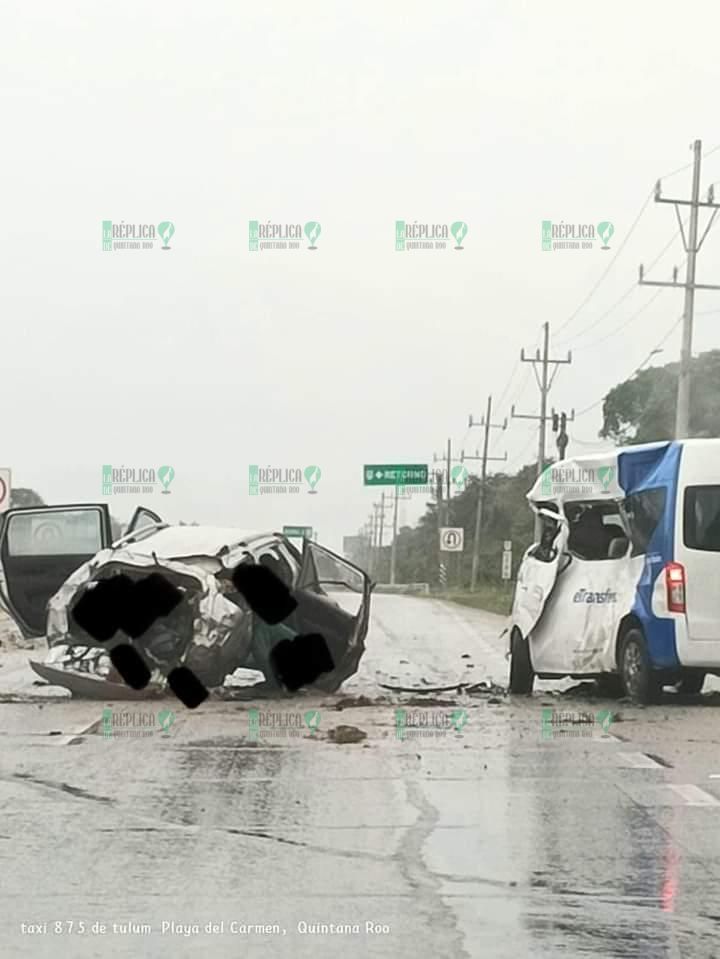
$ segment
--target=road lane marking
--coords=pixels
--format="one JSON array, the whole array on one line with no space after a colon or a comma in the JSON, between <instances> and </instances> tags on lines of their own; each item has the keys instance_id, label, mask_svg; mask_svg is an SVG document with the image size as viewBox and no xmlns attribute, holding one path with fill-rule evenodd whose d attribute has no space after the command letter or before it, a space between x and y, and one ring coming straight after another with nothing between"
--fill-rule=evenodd
<instances>
[{"instance_id":1,"label":"road lane marking","mask_svg":"<svg viewBox=\"0 0 720 959\"><path fill-rule=\"evenodd\" d=\"M699 787L693 784L668 784L669 788L678 794L681 798L685 799L687 805L696 806L720 806L720 800L706 792Z\"/></svg>"},{"instance_id":2,"label":"road lane marking","mask_svg":"<svg viewBox=\"0 0 720 959\"><path fill-rule=\"evenodd\" d=\"M624 740L620 738L613 733L607 732L598 737L592 737L598 741L606 741L613 742L617 744L624 742Z\"/></svg>"},{"instance_id":3,"label":"road lane marking","mask_svg":"<svg viewBox=\"0 0 720 959\"><path fill-rule=\"evenodd\" d=\"M638 769L643 768L663 768L661 764L641 752L631 753L621 752L619 756L627 768L634 768Z\"/></svg>"},{"instance_id":4,"label":"road lane marking","mask_svg":"<svg viewBox=\"0 0 720 959\"><path fill-rule=\"evenodd\" d=\"M100 727L102 720L97 718L90 723L70 734L61 738L58 742L58 745L71 745L77 743L81 737L95 733Z\"/></svg>"}]
</instances>

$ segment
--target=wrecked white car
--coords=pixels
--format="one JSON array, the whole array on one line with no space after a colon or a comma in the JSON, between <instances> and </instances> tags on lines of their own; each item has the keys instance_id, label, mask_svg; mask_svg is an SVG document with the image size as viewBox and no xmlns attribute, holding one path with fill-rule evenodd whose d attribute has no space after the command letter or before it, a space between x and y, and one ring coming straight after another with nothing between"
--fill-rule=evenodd
<instances>
[{"instance_id":1,"label":"wrecked white car","mask_svg":"<svg viewBox=\"0 0 720 959\"><path fill-rule=\"evenodd\" d=\"M0 602L27 638L47 637L49 652L44 662L31 661L34 670L49 682L70 688L75 694L109 699L154 695L163 690L168 669L184 664L208 687L221 687L234 672L252 670L262 689L278 689L270 665L271 635L234 585L231 573L242 563L266 565L288 588L297 606L284 625L297 634L319 633L326 640L333 668L319 675L311 686L332 692L358 670L368 626L372 582L362 570L318 544L304 539L302 552L278 532L248 532L240 529L165 524L153 511L139 508L121 538L112 543L110 514L106 503L10 509L3 515L0 530ZM103 580L120 575L136 582L157 572L182 593L183 601L166 616L158 618L142 637L142 652L151 673L151 683L141 694L127 687L115 672L108 652L128 639L120 632L103 645L82 629L72 611L85 594Z\"/></svg>"}]
</instances>

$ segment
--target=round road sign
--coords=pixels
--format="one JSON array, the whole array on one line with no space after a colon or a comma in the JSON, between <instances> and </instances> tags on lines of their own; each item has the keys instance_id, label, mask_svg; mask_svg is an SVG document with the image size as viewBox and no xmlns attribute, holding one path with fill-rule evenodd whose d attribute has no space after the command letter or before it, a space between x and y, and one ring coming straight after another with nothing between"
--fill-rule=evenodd
<instances>
[{"instance_id":1,"label":"round road sign","mask_svg":"<svg viewBox=\"0 0 720 959\"><path fill-rule=\"evenodd\" d=\"M440 533L440 548L444 551L463 551L464 531L461 527L459 528L441 528Z\"/></svg>"}]
</instances>

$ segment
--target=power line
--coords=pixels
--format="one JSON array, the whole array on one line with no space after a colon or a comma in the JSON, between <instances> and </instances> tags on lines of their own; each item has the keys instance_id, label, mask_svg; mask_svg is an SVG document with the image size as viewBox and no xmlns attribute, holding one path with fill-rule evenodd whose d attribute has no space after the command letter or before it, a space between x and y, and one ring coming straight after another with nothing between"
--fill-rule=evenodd
<instances>
[{"instance_id":1,"label":"power line","mask_svg":"<svg viewBox=\"0 0 720 959\"><path fill-rule=\"evenodd\" d=\"M634 231L654 192L654 189L648 195L643 202L639 212L632 224L628 233L608 265L586 297L571 315L556 329L556 334L565 329L585 306L594 294L610 271ZM666 179L692 167L694 163L688 163L660 177L660 179ZM720 149L720 143L704 153L702 157L708 157ZM564 341L559 341L560 345Z\"/></svg>"},{"instance_id":2,"label":"power line","mask_svg":"<svg viewBox=\"0 0 720 959\"><path fill-rule=\"evenodd\" d=\"M533 442L535 441L535 432L532 428L529 434L528 439L525 445L520 452L515 454L510 458L509 463L512 463L514 466L515 461L525 456Z\"/></svg>"},{"instance_id":3,"label":"power line","mask_svg":"<svg viewBox=\"0 0 720 959\"><path fill-rule=\"evenodd\" d=\"M690 414L690 385L695 291L699 289L720 290L718 285L696 283L696 257L713 223L720 205L715 203L713 189L708 189L707 201L700 201L700 173L702 149L701 140L695 139L693 146L694 156L691 195L690 200L665 198L661 194L661 181L656 182L655 201L659 203L669 203L674 206L677 220L681 227L683 245L687 254L687 263L685 281L681 286L684 290L684 316L675 418L675 438L679 439L688 435ZM639 283L658 287L677 286L677 268L673 272L672 282L645 280L641 264ZM699 211L701 207L711 209L712 213L702 235L698 240ZM690 206L690 217L687 238L683 229L680 214L680 206Z\"/></svg>"},{"instance_id":4,"label":"power line","mask_svg":"<svg viewBox=\"0 0 720 959\"><path fill-rule=\"evenodd\" d=\"M578 333L564 338L559 341L560 345L583 335L593 329L637 289L637 282L634 282L619 299L609 308L595 320ZM659 253L648 266L648 270L652 269L657 263L679 235L681 231L678 229ZM685 221L687 224L688 217Z\"/></svg>"},{"instance_id":5,"label":"power line","mask_svg":"<svg viewBox=\"0 0 720 959\"><path fill-rule=\"evenodd\" d=\"M653 304L663 291L660 289L642 306L619 326L605 336L588 344L576 347L576 350L580 350L593 348L605 342L624 329L649 307Z\"/></svg>"},{"instance_id":6,"label":"power line","mask_svg":"<svg viewBox=\"0 0 720 959\"><path fill-rule=\"evenodd\" d=\"M641 217L653 196L653 191L651 191L645 199L634 221L624 239L598 280L585 298L568 319L563 322L558 328L557 332L561 332L565 327L569 325L582 309L585 307L610 271L632 235Z\"/></svg>"},{"instance_id":7,"label":"power line","mask_svg":"<svg viewBox=\"0 0 720 959\"><path fill-rule=\"evenodd\" d=\"M635 375L654 352L660 348L669 338L683 320L682 314L673 324L664 336L653 348L648 356L630 375L628 379ZM601 399L575 414L576 419L600 405L604 402L605 397L602 397Z\"/></svg>"}]
</instances>

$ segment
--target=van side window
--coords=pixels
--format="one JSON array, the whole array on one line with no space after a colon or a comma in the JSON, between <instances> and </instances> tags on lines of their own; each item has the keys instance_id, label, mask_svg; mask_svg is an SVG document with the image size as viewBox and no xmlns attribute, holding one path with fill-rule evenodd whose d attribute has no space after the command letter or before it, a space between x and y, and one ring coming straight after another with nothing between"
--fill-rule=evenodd
<instances>
[{"instance_id":1,"label":"van side window","mask_svg":"<svg viewBox=\"0 0 720 959\"><path fill-rule=\"evenodd\" d=\"M667 492L665 487L642 491L628 495L625 500L625 509L630 528L632 545L631 556L643 555L647 552L648 544L665 511L666 497Z\"/></svg>"},{"instance_id":2,"label":"van side window","mask_svg":"<svg viewBox=\"0 0 720 959\"><path fill-rule=\"evenodd\" d=\"M569 524L567 547L569 552L580 559L590 561L600 561L610 559L620 559L626 554L628 545L616 505L612 503L573 502L566 504L565 511Z\"/></svg>"},{"instance_id":3,"label":"van side window","mask_svg":"<svg viewBox=\"0 0 720 959\"><path fill-rule=\"evenodd\" d=\"M553 544L558 532L559 527L559 523L546 515L541 515L540 522L540 542L534 545L528 552L529 557L545 562L551 562L557 557L557 550ZM551 512L558 513L557 504L541 502L537 506Z\"/></svg>"},{"instance_id":4,"label":"van side window","mask_svg":"<svg viewBox=\"0 0 720 959\"><path fill-rule=\"evenodd\" d=\"M684 499L683 543L688 548L707 551L720 552L720 486L693 486L685 489Z\"/></svg>"}]
</instances>

